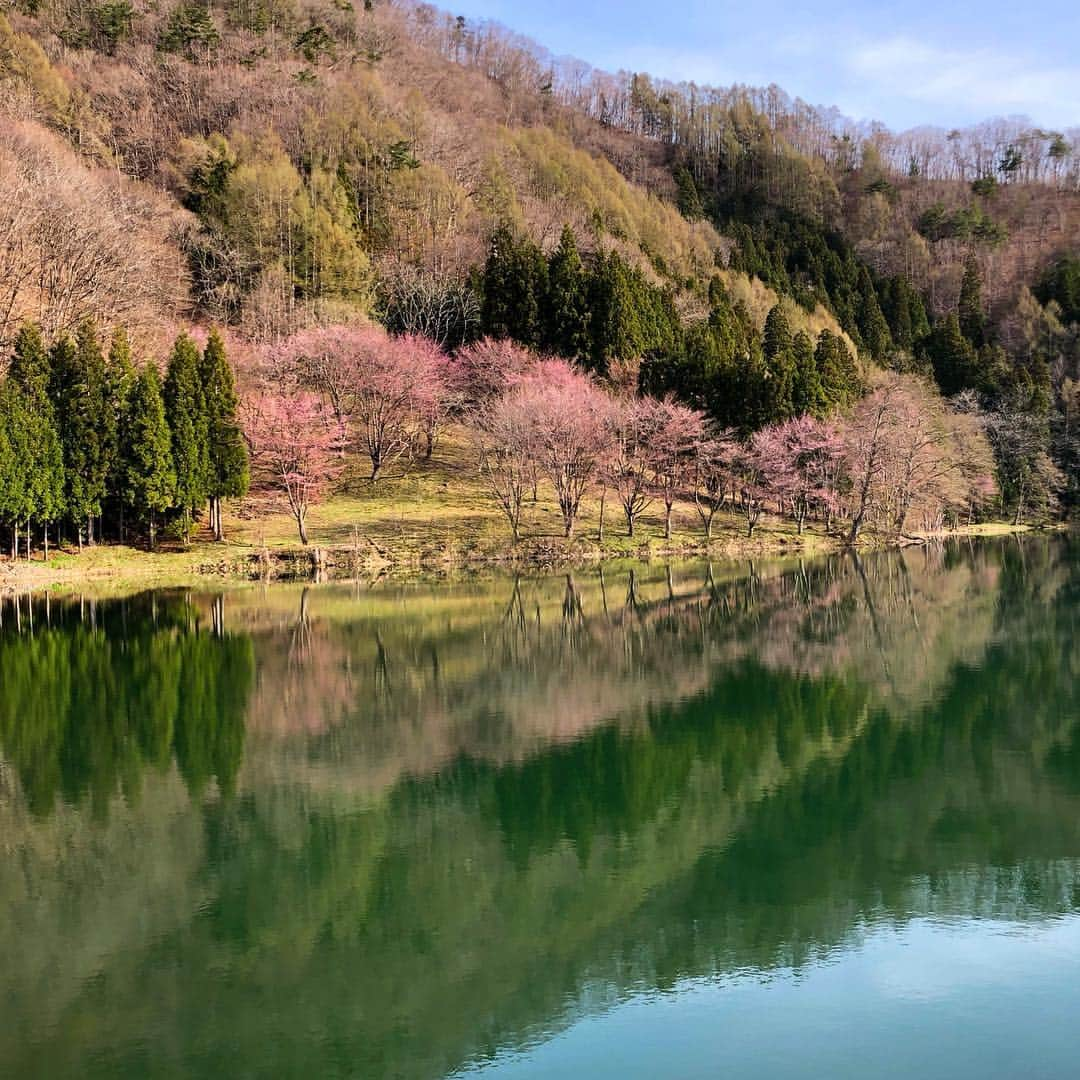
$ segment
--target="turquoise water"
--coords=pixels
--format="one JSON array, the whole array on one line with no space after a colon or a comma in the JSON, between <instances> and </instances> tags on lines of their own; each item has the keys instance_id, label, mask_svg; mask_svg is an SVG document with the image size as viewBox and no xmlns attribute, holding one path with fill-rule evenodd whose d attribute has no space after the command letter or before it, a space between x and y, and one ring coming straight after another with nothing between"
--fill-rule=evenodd
<instances>
[{"instance_id":1,"label":"turquoise water","mask_svg":"<svg viewBox=\"0 0 1080 1080\"><path fill-rule=\"evenodd\" d=\"M408 587L374 583L213 593L158 592L113 599L7 598L0 615L0 1075L24 1077L499 1076L1054 1077L1074 1074L1080 975L1080 549L1069 539L1034 537L806 563L616 568L545 577Z\"/></svg>"}]
</instances>

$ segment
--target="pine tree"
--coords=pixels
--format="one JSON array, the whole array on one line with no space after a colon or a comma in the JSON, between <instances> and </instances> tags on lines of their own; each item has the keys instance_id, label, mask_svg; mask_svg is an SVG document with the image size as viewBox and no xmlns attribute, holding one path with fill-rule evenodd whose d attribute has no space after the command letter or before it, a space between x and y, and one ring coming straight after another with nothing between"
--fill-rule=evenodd
<instances>
[{"instance_id":1,"label":"pine tree","mask_svg":"<svg viewBox=\"0 0 1080 1080\"><path fill-rule=\"evenodd\" d=\"M224 540L221 512L221 498L244 496L249 486L249 467L247 449L237 417L238 402L233 375L220 334L215 329L210 335L202 357L201 379L206 405L208 440L208 492L210 499L210 522L217 540Z\"/></svg>"},{"instance_id":2,"label":"pine tree","mask_svg":"<svg viewBox=\"0 0 1080 1080\"><path fill-rule=\"evenodd\" d=\"M863 345L871 357L881 361L887 354L892 342L888 324L882 312L869 270L863 264L858 273L858 304L856 322Z\"/></svg>"},{"instance_id":3,"label":"pine tree","mask_svg":"<svg viewBox=\"0 0 1080 1080\"><path fill-rule=\"evenodd\" d=\"M982 285L981 276L977 262L970 257L965 264L958 305L958 320L960 331L977 350L986 344L986 320L982 303Z\"/></svg>"},{"instance_id":4,"label":"pine tree","mask_svg":"<svg viewBox=\"0 0 1080 1080\"><path fill-rule=\"evenodd\" d=\"M961 329L958 315L953 313L935 326L927 346L939 387L945 395L950 396L968 388L982 389L976 351Z\"/></svg>"},{"instance_id":5,"label":"pine tree","mask_svg":"<svg viewBox=\"0 0 1080 1080\"><path fill-rule=\"evenodd\" d=\"M547 273L548 289L547 309L545 319L546 347L558 355L573 358L587 355L589 347L589 319L587 289L587 276L578 250L574 233L570 226L564 226L559 244L549 260Z\"/></svg>"},{"instance_id":6,"label":"pine tree","mask_svg":"<svg viewBox=\"0 0 1080 1080\"><path fill-rule=\"evenodd\" d=\"M859 378L854 359L843 340L827 330L822 330L819 336L815 352L815 365L819 374L826 407L845 407L854 401L859 392Z\"/></svg>"},{"instance_id":7,"label":"pine tree","mask_svg":"<svg viewBox=\"0 0 1080 1080\"><path fill-rule=\"evenodd\" d=\"M148 523L151 548L155 546L158 516L172 507L175 501L176 477L173 467L170 430L167 421L160 380L155 366L148 362L138 375L131 390L122 428L121 453L124 501L136 519Z\"/></svg>"},{"instance_id":8,"label":"pine tree","mask_svg":"<svg viewBox=\"0 0 1080 1080\"><path fill-rule=\"evenodd\" d=\"M39 521L47 528L50 523L59 519L64 509L64 474L62 450L53 406L49 396L50 378L50 361L40 329L29 322L19 329L6 381L19 393L16 409L19 438L17 467L23 471L24 481L14 521L25 521L27 533L27 556L29 556L31 521Z\"/></svg>"},{"instance_id":9,"label":"pine tree","mask_svg":"<svg viewBox=\"0 0 1080 1080\"><path fill-rule=\"evenodd\" d=\"M176 340L168 364L163 393L166 417L171 435L172 463L175 474L175 507L180 510L185 543L189 541L192 517L207 499L209 475L208 446L208 426L205 396L200 378L201 357L195 342L183 332Z\"/></svg>"},{"instance_id":10,"label":"pine tree","mask_svg":"<svg viewBox=\"0 0 1080 1080\"><path fill-rule=\"evenodd\" d=\"M66 510L73 523L81 547L84 522L87 540L92 543L94 539L93 519L101 514L104 497L107 465L103 445L105 430L105 360L92 322L88 318L80 325L75 342L65 337L56 343L52 352L53 395L59 426L64 460Z\"/></svg>"},{"instance_id":11,"label":"pine tree","mask_svg":"<svg viewBox=\"0 0 1080 1080\"><path fill-rule=\"evenodd\" d=\"M101 440L106 491L106 502L116 521L118 539L124 540L124 521L122 431L129 398L136 378L127 334L123 327L116 327L113 332L105 371L104 415Z\"/></svg>"},{"instance_id":12,"label":"pine tree","mask_svg":"<svg viewBox=\"0 0 1080 1080\"><path fill-rule=\"evenodd\" d=\"M542 309L547 291L547 263L540 249L528 239L518 240L506 225L496 229L492 236L484 272L481 321L484 334L497 338L510 338L527 347L540 347L544 339Z\"/></svg>"},{"instance_id":13,"label":"pine tree","mask_svg":"<svg viewBox=\"0 0 1080 1080\"><path fill-rule=\"evenodd\" d=\"M792 344L792 336L787 318L782 309L780 304L776 304L770 310L765 321L763 336L763 347L766 360L771 362L782 353L790 351Z\"/></svg>"},{"instance_id":14,"label":"pine tree","mask_svg":"<svg viewBox=\"0 0 1080 1080\"><path fill-rule=\"evenodd\" d=\"M794 338L792 349L794 371L791 400L793 414L797 416L808 414L819 417L824 415L827 410L827 405L814 353L814 344L807 332L801 331Z\"/></svg>"}]
</instances>

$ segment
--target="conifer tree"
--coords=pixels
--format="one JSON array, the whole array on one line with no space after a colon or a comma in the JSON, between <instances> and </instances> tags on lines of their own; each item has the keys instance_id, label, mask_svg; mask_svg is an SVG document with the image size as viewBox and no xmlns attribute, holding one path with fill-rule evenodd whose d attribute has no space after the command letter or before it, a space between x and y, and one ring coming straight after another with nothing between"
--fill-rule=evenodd
<instances>
[{"instance_id":1,"label":"conifer tree","mask_svg":"<svg viewBox=\"0 0 1080 1080\"><path fill-rule=\"evenodd\" d=\"M233 375L220 334L212 330L202 357L201 380L206 405L208 440L208 479L207 490L210 500L210 524L218 541L225 539L221 511L221 498L244 496L249 486L249 467L247 449L237 417L238 402Z\"/></svg>"},{"instance_id":2,"label":"conifer tree","mask_svg":"<svg viewBox=\"0 0 1080 1080\"><path fill-rule=\"evenodd\" d=\"M108 434L105 430L105 361L93 323L88 318L80 324L75 342L65 336L55 344L52 355L53 393L64 457L66 510L74 526L81 547L84 523L87 541L94 543L94 519L101 514L105 494L106 464L103 439Z\"/></svg>"},{"instance_id":3,"label":"conifer tree","mask_svg":"<svg viewBox=\"0 0 1080 1080\"><path fill-rule=\"evenodd\" d=\"M820 417L828 410L820 375L815 359L813 341L805 331L801 331L795 336L792 346L793 365L792 402L792 412L796 417L807 414Z\"/></svg>"},{"instance_id":4,"label":"conifer tree","mask_svg":"<svg viewBox=\"0 0 1080 1080\"><path fill-rule=\"evenodd\" d=\"M815 361L827 407L844 407L854 401L859 391L859 380L854 358L842 339L827 330L821 330L815 350Z\"/></svg>"},{"instance_id":5,"label":"conifer tree","mask_svg":"<svg viewBox=\"0 0 1080 1080\"><path fill-rule=\"evenodd\" d=\"M928 349L938 384L944 395L951 396L967 388L982 389L976 351L961 329L958 314L952 313L935 326L928 343Z\"/></svg>"},{"instance_id":6,"label":"conifer tree","mask_svg":"<svg viewBox=\"0 0 1080 1080\"><path fill-rule=\"evenodd\" d=\"M101 439L107 503L116 517L118 539L124 540L124 518L122 437L128 402L136 377L132 362L130 346L124 327L115 327L106 364L103 418Z\"/></svg>"},{"instance_id":7,"label":"conifer tree","mask_svg":"<svg viewBox=\"0 0 1080 1080\"><path fill-rule=\"evenodd\" d=\"M64 509L64 474L62 450L53 406L49 396L50 376L49 357L40 330L36 325L27 323L19 330L6 381L17 391L16 428L19 434L17 467L24 472L20 498L14 511L13 522L25 521L27 534L26 549L29 558L31 522L37 520L47 529L49 524L59 519Z\"/></svg>"},{"instance_id":8,"label":"conifer tree","mask_svg":"<svg viewBox=\"0 0 1080 1080\"><path fill-rule=\"evenodd\" d=\"M130 393L122 430L121 451L124 501L136 519L148 525L151 548L155 547L158 517L174 505L176 486L176 476L173 468L171 439L159 377L155 366L148 362L137 376Z\"/></svg>"},{"instance_id":9,"label":"conifer tree","mask_svg":"<svg viewBox=\"0 0 1080 1080\"><path fill-rule=\"evenodd\" d=\"M569 358L584 356L588 353L589 343L587 277L577 246L573 230L568 225L563 228L559 244L548 262L548 299L546 319L546 346L554 353Z\"/></svg>"},{"instance_id":10,"label":"conifer tree","mask_svg":"<svg viewBox=\"0 0 1080 1080\"><path fill-rule=\"evenodd\" d=\"M878 360L884 359L892 343L888 324L882 312L869 270L864 265L860 267L858 278L858 301L856 323L863 344L870 356Z\"/></svg>"},{"instance_id":11,"label":"conifer tree","mask_svg":"<svg viewBox=\"0 0 1080 1080\"><path fill-rule=\"evenodd\" d=\"M970 257L965 264L958 305L958 320L960 330L966 339L978 350L986 343L986 320L982 303L982 282L977 262Z\"/></svg>"},{"instance_id":12,"label":"conifer tree","mask_svg":"<svg viewBox=\"0 0 1080 1080\"><path fill-rule=\"evenodd\" d=\"M192 517L208 498L208 427L205 397L200 377L201 357L195 342L184 332L176 340L168 364L163 393L167 423L171 436L172 462L175 478L175 507L180 511L184 542L189 542Z\"/></svg>"},{"instance_id":13,"label":"conifer tree","mask_svg":"<svg viewBox=\"0 0 1080 1080\"><path fill-rule=\"evenodd\" d=\"M792 336L787 318L779 303L770 309L766 319L763 335L763 347L766 360L771 362L782 353L790 350L792 346Z\"/></svg>"}]
</instances>

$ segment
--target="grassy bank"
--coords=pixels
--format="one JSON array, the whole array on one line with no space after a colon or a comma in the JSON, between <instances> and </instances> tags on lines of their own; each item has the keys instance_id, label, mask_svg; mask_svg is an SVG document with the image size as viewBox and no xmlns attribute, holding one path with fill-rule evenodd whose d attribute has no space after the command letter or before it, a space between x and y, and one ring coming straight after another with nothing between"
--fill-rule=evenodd
<instances>
[{"instance_id":1,"label":"grassy bank","mask_svg":"<svg viewBox=\"0 0 1080 1080\"><path fill-rule=\"evenodd\" d=\"M47 564L38 551L31 562L0 561L0 591L55 586L85 587L97 584L118 587L179 585L212 576L222 579L310 576L317 558L327 576L441 574L506 566L538 567L619 559L645 560L680 557L710 557L718 560L765 556L822 554L840 547L842 542L813 524L800 536L792 522L767 514L749 539L744 520L733 514L716 515L712 541L705 541L697 511L690 501L676 505L671 540L663 539L663 507L657 502L638 520L634 537L628 537L618 502L608 495L602 544L599 540L600 504L595 494L584 500L574 539L566 540L552 493L541 483L536 502L528 501L523 515L521 543L512 545L506 520L478 477L468 444L460 437L449 437L437 448L434 458L371 484L358 461L333 497L311 510L309 520L310 548L300 546L294 519L277 499L255 494L225 509L226 542L215 543L203 532L187 548L175 541L164 541L155 552L117 545L51 552ZM978 525L965 532L985 534L1014 531L1009 525Z\"/></svg>"}]
</instances>

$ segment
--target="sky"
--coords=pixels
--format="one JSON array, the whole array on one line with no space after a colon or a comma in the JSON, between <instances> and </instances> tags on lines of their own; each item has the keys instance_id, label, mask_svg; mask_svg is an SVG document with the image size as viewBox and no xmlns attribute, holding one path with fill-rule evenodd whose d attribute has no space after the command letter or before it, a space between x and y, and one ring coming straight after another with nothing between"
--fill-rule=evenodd
<instances>
[{"instance_id":1,"label":"sky","mask_svg":"<svg viewBox=\"0 0 1080 1080\"><path fill-rule=\"evenodd\" d=\"M1075 0L985 0L981 1L910 0L901 7L881 2L801 0L780 4L766 0L544 0L444 0L438 5L471 19L488 18L535 39L556 55L574 56L604 70L637 70L666 78L716 84L777 85L815 105L835 106L854 119L879 119L895 130L924 125L955 127L998 116L1024 115L1051 129L1080 127L1080 3Z\"/></svg>"}]
</instances>

